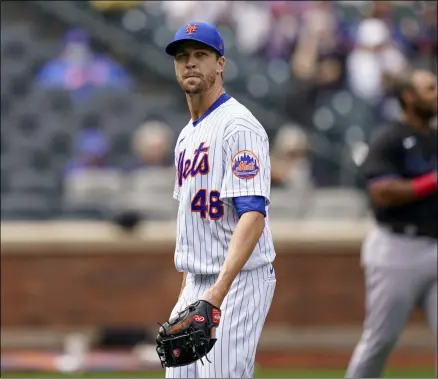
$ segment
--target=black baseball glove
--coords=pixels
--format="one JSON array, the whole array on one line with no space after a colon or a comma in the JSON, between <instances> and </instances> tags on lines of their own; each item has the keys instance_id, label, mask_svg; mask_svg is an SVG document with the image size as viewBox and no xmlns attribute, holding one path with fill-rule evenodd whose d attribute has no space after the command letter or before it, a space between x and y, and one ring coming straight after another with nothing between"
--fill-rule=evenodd
<instances>
[{"instance_id":1,"label":"black baseball glove","mask_svg":"<svg viewBox=\"0 0 438 379\"><path fill-rule=\"evenodd\" d=\"M212 328L219 326L221 313L220 309L203 300L199 300L189 306L181 312L179 312L177 317L166 322L161 326L156 340L157 344L156 350L161 361L162 367L176 367L188 365L200 359L203 364L202 358L206 356L214 346L216 339L211 337Z\"/></svg>"}]
</instances>

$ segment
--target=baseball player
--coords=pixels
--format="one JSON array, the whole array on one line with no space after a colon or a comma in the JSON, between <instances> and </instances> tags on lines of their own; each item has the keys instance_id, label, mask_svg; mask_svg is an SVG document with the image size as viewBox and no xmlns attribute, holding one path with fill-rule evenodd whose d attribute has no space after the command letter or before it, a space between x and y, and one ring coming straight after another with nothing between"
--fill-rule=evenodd
<instances>
[{"instance_id":1,"label":"baseball player","mask_svg":"<svg viewBox=\"0 0 438 379\"><path fill-rule=\"evenodd\" d=\"M437 240L438 236L437 213L438 209L437 180L437 132L430 127L431 121L437 114L437 77L430 72L417 70L411 73L398 84L397 95L403 112L399 121L382 130L372 143L362 168L367 180L367 185L375 216L375 224L363 243L362 262L365 271L366 293L366 313L363 333L350 361L346 374L348 378L375 378L381 376L386 362L414 307L419 306L423 311L437 341Z\"/></svg>"},{"instance_id":2,"label":"baseball player","mask_svg":"<svg viewBox=\"0 0 438 379\"><path fill-rule=\"evenodd\" d=\"M204 300L221 310L220 325L214 330L217 341L208 355L210 362L206 360L181 367L166 368L166 377L239 378L253 376L256 349L274 293L276 281L273 265L275 254L268 218L268 209L270 194L270 165L268 137L263 127L247 108L224 91L222 74L225 68L224 41L214 26L200 22L192 22L180 28L166 48L166 53L173 57L177 81L185 93L191 119L181 132L176 144L175 152L176 178L174 196L179 202L176 246L174 260L177 270L183 273L182 286L178 301L171 314L171 319L190 304L198 300Z\"/></svg>"}]
</instances>

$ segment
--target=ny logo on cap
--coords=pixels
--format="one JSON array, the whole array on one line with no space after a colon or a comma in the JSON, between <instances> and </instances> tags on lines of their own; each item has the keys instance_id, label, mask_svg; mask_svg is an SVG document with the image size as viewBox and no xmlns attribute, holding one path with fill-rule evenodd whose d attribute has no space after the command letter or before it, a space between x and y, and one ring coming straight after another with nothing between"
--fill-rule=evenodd
<instances>
[{"instance_id":1,"label":"ny logo on cap","mask_svg":"<svg viewBox=\"0 0 438 379\"><path fill-rule=\"evenodd\" d=\"M188 24L186 28L186 32L188 35L192 35L193 33L197 31L197 26L195 23L194 25Z\"/></svg>"}]
</instances>

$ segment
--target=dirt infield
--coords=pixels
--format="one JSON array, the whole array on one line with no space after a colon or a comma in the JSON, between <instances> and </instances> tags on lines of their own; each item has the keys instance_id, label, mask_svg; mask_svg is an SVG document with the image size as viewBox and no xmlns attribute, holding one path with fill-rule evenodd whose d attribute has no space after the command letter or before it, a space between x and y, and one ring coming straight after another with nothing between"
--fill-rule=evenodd
<instances>
[{"instance_id":1,"label":"dirt infield","mask_svg":"<svg viewBox=\"0 0 438 379\"><path fill-rule=\"evenodd\" d=\"M344 350L312 349L282 349L277 351L271 350L260 351L257 355L257 364L259 368L266 369L286 369L297 368L308 369L312 368L315 369L319 368L324 369L337 369L346 367L350 358L352 352ZM396 369L425 368L435 368L436 354L430 349L425 350L417 349L397 349L391 356L387 366Z\"/></svg>"}]
</instances>

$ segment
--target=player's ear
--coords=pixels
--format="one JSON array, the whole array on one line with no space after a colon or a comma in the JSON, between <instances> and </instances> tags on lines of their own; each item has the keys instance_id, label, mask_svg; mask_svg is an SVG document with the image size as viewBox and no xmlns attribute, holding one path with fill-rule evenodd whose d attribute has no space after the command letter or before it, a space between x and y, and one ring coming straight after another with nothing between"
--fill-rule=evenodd
<instances>
[{"instance_id":1,"label":"player's ear","mask_svg":"<svg viewBox=\"0 0 438 379\"><path fill-rule=\"evenodd\" d=\"M218 74L222 74L224 70L226 61L226 58L223 56L221 56L217 61L217 70L216 70Z\"/></svg>"},{"instance_id":2,"label":"player's ear","mask_svg":"<svg viewBox=\"0 0 438 379\"><path fill-rule=\"evenodd\" d=\"M403 99L405 104L410 104L414 101L415 97L415 94L413 90L409 89L404 89L401 94L401 98Z\"/></svg>"}]
</instances>

